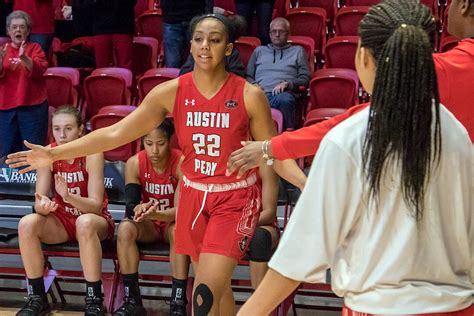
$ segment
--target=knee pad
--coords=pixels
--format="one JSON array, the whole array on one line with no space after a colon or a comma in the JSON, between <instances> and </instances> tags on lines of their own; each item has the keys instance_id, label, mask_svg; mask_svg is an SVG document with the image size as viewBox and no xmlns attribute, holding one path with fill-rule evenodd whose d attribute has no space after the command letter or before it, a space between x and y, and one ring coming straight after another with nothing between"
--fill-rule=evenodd
<instances>
[{"instance_id":1,"label":"knee pad","mask_svg":"<svg viewBox=\"0 0 474 316\"><path fill-rule=\"evenodd\" d=\"M248 253L248 257L250 261L261 262L265 262L269 261L272 255L272 240L271 233L265 229L260 227L257 227L254 233L254 235L249 246Z\"/></svg>"},{"instance_id":2,"label":"knee pad","mask_svg":"<svg viewBox=\"0 0 474 316\"><path fill-rule=\"evenodd\" d=\"M195 288L193 298L193 308L194 316L207 316L211 309L213 304L213 296L212 292L206 284L202 283ZM201 297L202 302L199 305L198 298Z\"/></svg>"}]
</instances>

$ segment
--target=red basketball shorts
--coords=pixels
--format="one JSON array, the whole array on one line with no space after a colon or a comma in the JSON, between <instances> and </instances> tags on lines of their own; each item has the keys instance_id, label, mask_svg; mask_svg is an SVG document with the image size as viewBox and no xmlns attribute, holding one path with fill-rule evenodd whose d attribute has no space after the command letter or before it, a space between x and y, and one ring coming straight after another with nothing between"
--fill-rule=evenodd
<instances>
[{"instance_id":1,"label":"red basketball shorts","mask_svg":"<svg viewBox=\"0 0 474 316\"><path fill-rule=\"evenodd\" d=\"M474 305L471 305L471 306L459 311L450 312L432 313L418 314L416 315L431 316L473 316L474 314ZM387 316L384 314L375 314L356 312L351 310L351 309L344 305L343 307L342 316ZM403 316L416 316L413 314L403 314Z\"/></svg>"},{"instance_id":2,"label":"red basketball shorts","mask_svg":"<svg viewBox=\"0 0 474 316\"><path fill-rule=\"evenodd\" d=\"M61 223L64 227L67 233L69 241L73 241L77 240L76 235L76 221L78 217L68 215L65 211L58 210L54 212L50 213L56 217ZM113 239L114 235L115 227L114 221L108 213L103 217L106 219L108 226L108 234L106 239Z\"/></svg>"},{"instance_id":3,"label":"red basketball shorts","mask_svg":"<svg viewBox=\"0 0 474 316\"><path fill-rule=\"evenodd\" d=\"M232 184L216 184L212 185L193 182L185 179L181 182L176 222L176 253L190 255L194 261L198 262L200 253L209 253L218 254L239 260L244 257L259 219L261 200L260 188L254 183L257 176L253 175L246 179Z\"/></svg>"}]
</instances>

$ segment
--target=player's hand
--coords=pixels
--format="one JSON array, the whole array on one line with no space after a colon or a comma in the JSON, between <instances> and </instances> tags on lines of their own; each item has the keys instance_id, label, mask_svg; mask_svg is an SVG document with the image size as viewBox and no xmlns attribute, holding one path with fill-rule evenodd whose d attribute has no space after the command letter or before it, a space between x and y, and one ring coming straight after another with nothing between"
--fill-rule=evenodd
<instances>
[{"instance_id":1,"label":"player's hand","mask_svg":"<svg viewBox=\"0 0 474 316\"><path fill-rule=\"evenodd\" d=\"M8 48L9 43L6 43L0 50L0 59L4 59L3 58L6 54L7 46Z\"/></svg>"},{"instance_id":2,"label":"player's hand","mask_svg":"<svg viewBox=\"0 0 474 316\"><path fill-rule=\"evenodd\" d=\"M19 56L20 58L24 56L25 56L26 42L27 41L23 40L20 46L19 51Z\"/></svg>"},{"instance_id":3,"label":"player's hand","mask_svg":"<svg viewBox=\"0 0 474 316\"><path fill-rule=\"evenodd\" d=\"M15 168L26 167L19 171L20 175L33 170L44 167L49 166L53 163L53 158L51 153L51 149L42 146L29 143L25 140L24 145L32 150L23 151L15 153L9 154L6 162L10 168Z\"/></svg>"},{"instance_id":4,"label":"player's hand","mask_svg":"<svg viewBox=\"0 0 474 316\"><path fill-rule=\"evenodd\" d=\"M55 189L58 194L64 199L62 200L67 200L67 198L69 194L67 183L65 179L60 175L59 174L55 174L54 177L55 185Z\"/></svg>"},{"instance_id":5,"label":"player's hand","mask_svg":"<svg viewBox=\"0 0 474 316\"><path fill-rule=\"evenodd\" d=\"M289 85L288 82L285 81L280 83L273 88L272 93L273 96L283 92L287 89Z\"/></svg>"},{"instance_id":6,"label":"player's hand","mask_svg":"<svg viewBox=\"0 0 474 316\"><path fill-rule=\"evenodd\" d=\"M232 152L227 163L227 169L226 174L227 176L232 174L236 171L238 171L237 177L241 177L247 171L256 167L265 162L262 151L262 141L243 141L241 143L243 147L239 149Z\"/></svg>"},{"instance_id":7,"label":"player's hand","mask_svg":"<svg viewBox=\"0 0 474 316\"><path fill-rule=\"evenodd\" d=\"M150 213L153 213L157 208L157 204L150 200L149 202L140 204L135 207L134 212L135 214L133 220L137 222L140 222L146 219L149 219Z\"/></svg>"},{"instance_id":8,"label":"player's hand","mask_svg":"<svg viewBox=\"0 0 474 316\"><path fill-rule=\"evenodd\" d=\"M36 207L35 211L39 214L43 215L47 215L52 212L56 211L58 207L58 205L56 202L52 201L46 196L42 195L38 193L35 193L35 198L39 201L39 205Z\"/></svg>"}]
</instances>

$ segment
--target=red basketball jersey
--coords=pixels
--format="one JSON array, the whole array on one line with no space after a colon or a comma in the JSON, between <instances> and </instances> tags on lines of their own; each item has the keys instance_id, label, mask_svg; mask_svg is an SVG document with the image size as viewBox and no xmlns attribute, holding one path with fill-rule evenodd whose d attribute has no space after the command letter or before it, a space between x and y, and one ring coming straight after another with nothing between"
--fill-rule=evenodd
<instances>
[{"instance_id":1,"label":"red basketball jersey","mask_svg":"<svg viewBox=\"0 0 474 316\"><path fill-rule=\"evenodd\" d=\"M233 151L242 147L240 142L250 140L249 121L244 101L244 88L246 81L240 77L230 73L221 89L210 99L204 98L193 83L192 72L180 77L173 112L176 133L180 147L185 157L181 167L182 173L190 180L203 183L229 183L238 181L235 174L231 176L225 176L226 166L228 158Z\"/></svg>"},{"instance_id":2,"label":"red basketball jersey","mask_svg":"<svg viewBox=\"0 0 474 316\"><path fill-rule=\"evenodd\" d=\"M86 167L86 157L80 157L74 159L73 163L71 164L64 160L55 161L53 164L53 174L59 174L64 178L67 184L69 192L80 195L82 197L88 197L88 173ZM65 202L59 194L53 189L54 195L53 199L58 205L56 212L64 212L67 216L74 217L81 216L82 212L70 204ZM102 214L105 218L109 218L110 215L107 209L108 201L105 190L104 192ZM51 184L54 189L54 177ZM54 143L52 147L56 146Z\"/></svg>"},{"instance_id":3,"label":"red basketball jersey","mask_svg":"<svg viewBox=\"0 0 474 316\"><path fill-rule=\"evenodd\" d=\"M174 197L178 182L178 177L176 171L181 155L181 151L174 149L170 149L170 155L167 169L163 172L159 174L155 171L147 155L145 150L138 152L139 171L139 177L142 188L142 202L146 203L152 200L159 205L159 209L163 210L174 207ZM166 226L166 221L162 223Z\"/></svg>"}]
</instances>

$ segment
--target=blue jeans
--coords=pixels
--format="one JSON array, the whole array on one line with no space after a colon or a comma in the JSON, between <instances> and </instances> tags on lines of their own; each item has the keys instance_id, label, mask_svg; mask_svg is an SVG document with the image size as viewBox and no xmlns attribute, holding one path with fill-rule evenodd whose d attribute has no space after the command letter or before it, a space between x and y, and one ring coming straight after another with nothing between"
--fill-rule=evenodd
<instances>
[{"instance_id":1,"label":"blue jeans","mask_svg":"<svg viewBox=\"0 0 474 316\"><path fill-rule=\"evenodd\" d=\"M33 42L38 43L41 47L45 53L46 57L47 58L48 58L50 49L54 35L55 34L49 33L38 33L36 34L31 34L30 37L30 41Z\"/></svg>"},{"instance_id":2,"label":"blue jeans","mask_svg":"<svg viewBox=\"0 0 474 316\"><path fill-rule=\"evenodd\" d=\"M274 5L274 0L237 0L235 2L237 14L243 16L246 20L248 26L247 29L247 33L250 34L253 18L254 12L256 13L258 36L261 39L262 45L266 45L270 43L269 30L269 26L272 20L273 11Z\"/></svg>"},{"instance_id":3,"label":"blue jeans","mask_svg":"<svg viewBox=\"0 0 474 316\"><path fill-rule=\"evenodd\" d=\"M48 105L46 100L42 103L34 106L23 106L7 110L0 110L0 158L10 153L28 149L23 145L23 140L26 140L31 143L44 145L47 136L48 122Z\"/></svg>"},{"instance_id":4,"label":"blue jeans","mask_svg":"<svg viewBox=\"0 0 474 316\"><path fill-rule=\"evenodd\" d=\"M184 61L187 56L187 52L189 51L189 42L190 38L189 29L189 22L180 22L182 23L170 24L164 23L163 29L164 45L164 52L165 66L167 67L180 68Z\"/></svg>"},{"instance_id":5,"label":"blue jeans","mask_svg":"<svg viewBox=\"0 0 474 316\"><path fill-rule=\"evenodd\" d=\"M271 107L277 109L281 111L284 119L283 130L290 128L294 129L296 124L296 111L297 99L292 93L288 92L283 92L276 95L272 96L271 92L266 94L268 99Z\"/></svg>"}]
</instances>

